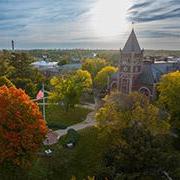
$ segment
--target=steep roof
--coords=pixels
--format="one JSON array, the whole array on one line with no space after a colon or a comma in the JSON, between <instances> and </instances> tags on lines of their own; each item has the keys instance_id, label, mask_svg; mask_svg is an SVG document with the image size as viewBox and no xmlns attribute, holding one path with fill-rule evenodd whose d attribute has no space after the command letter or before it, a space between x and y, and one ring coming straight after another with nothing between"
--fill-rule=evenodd
<instances>
[{"instance_id":1,"label":"steep roof","mask_svg":"<svg viewBox=\"0 0 180 180\"><path fill-rule=\"evenodd\" d=\"M146 64L148 65L144 65L143 68L142 72L138 77L136 80L136 82L143 83L141 84L153 85L155 81L153 74L152 67L152 65L150 64Z\"/></svg>"},{"instance_id":2,"label":"steep roof","mask_svg":"<svg viewBox=\"0 0 180 180\"><path fill-rule=\"evenodd\" d=\"M155 63L153 64L144 64L142 72L137 78L135 81L135 83L140 83L149 85L153 85L155 83L159 82L160 79L163 74L166 74L170 72L175 71L180 69L179 65L174 63Z\"/></svg>"},{"instance_id":3,"label":"steep roof","mask_svg":"<svg viewBox=\"0 0 180 180\"><path fill-rule=\"evenodd\" d=\"M141 53L141 49L137 39L136 35L134 31L134 29L132 29L132 31L123 49L123 53L129 53L133 52L137 53Z\"/></svg>"}]
</instances>

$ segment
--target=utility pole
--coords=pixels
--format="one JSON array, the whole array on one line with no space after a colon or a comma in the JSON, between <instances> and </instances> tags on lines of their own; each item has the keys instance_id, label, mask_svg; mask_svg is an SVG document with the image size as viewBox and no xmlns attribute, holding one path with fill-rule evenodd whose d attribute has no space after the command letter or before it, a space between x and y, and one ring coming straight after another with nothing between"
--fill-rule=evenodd
<instances>
[{"instance_id":1,"label":"utility pole","mask_svg":"<svg viewBox=\"0 0 180 180\"><path fill-rule=\"evenodd\" d=\"M45 107L45 92L44 83L42 83L42 87L43 95L43 117L46 122L46 117L45 112L46 114Z\"/></svg>"}]
</instances>

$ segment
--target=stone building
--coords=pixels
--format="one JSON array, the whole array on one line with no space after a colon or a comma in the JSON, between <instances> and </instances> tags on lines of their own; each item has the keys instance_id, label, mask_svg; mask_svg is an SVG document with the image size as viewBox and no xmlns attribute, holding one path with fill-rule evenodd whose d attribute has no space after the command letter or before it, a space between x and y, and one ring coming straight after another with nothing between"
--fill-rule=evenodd
<instances>
[{"instance_id":1,"label":"stone building","mask_svg":"<svg viewBox=\"0 0 180 180\"><path fill-rule=\"evenodd\" d=\"M166 62L159 62L145 61L144 58L144 50L140 48L134 29L132 29L132 31L124 47L120 52L119 69L118 73L113 76L111 80L110 86L109 88L111 89L115 88L122 92L122 93L127 94L131 93L133 91L138 91L152 98L156 95L156 84L160 79L162 75L173 71L180 70L180 62L176 61Z\"/></svg>"}]
</instances>

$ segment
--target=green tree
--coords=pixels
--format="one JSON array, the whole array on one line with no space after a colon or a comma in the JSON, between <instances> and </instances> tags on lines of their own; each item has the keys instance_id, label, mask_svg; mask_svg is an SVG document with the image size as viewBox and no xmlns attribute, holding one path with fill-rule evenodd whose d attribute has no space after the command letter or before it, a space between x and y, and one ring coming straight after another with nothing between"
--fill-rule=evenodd
<instances>
[{"instance_id":1,"label":"green tree","mask_svg":"<svg viewBox=\"0 0 180 180\"><path fill-rule=\"evenodd\" d=\"M10 63L11 54L5 51L6 52L2 52L0 55L0 76L6 76L8 77L13 73L14 69L14 68Z\"/></svg>"},{"instance_id":2,"label":"green tree","mask_svg":"<svg viewBox=\"0 0 180 180\"><path fill-rule=\"evenodd\" d=\"M119 131L114 130L112 134L115 138L117 140L110 144L109 149L105 154L105 158L106 168L110 170L110 178L114 179L131 180L139 179L140 180L149 179L147 180L162 179L166 179L168 175L170 177L175 177L175 170L179 168L179 163L177 158L178 156L177 152L173 151L172 152L171 139L168 135L153 135L150 131L146 129L142 126L137 124L135 124L130 127L123 129Z\"/></svg>"},{"instance_id":3,"label":"green tree","mask_svg":"<svg viewBox=\"0 0 180 180\"><path fill-rule=\"evenodd\" d=\"M92 87L92 81L91 76L88 71L79 70L74 73L74 74L63 76L56 77L52 78L51 83L54 89L50 95L50 99L57 102L61 102L64 106L66 111L68 111L70 107L74 107L75 104L79 103L80 98L83 92Z\"/></svg>"},{"instance_id":4,"label":"green tree","mask_svg":"<svg viewBox=\"0 0 180 180\"><path fill-rule=\"evenodd\" d=\"M12 82L5 76L0 76L0 86L3 86L4 85L8 87L14 86Z\"/></svg>"},{"instance_id":5,"label":"green tree","mask_svg":"<svg viewBox=\"0 0 180 180\"><path fill-rule=\"evenodd\" d=\"M15 68L15 73L14 71L13 76L14 78L19 77L29 77L30 73L31 73L32 67L31 63L35 61L34 60L33 57L32 57L26 53L12 53L11 56L10 60L10 64Z\"/></svg>"},{"instance_id":6,"label":"green tree","mask_svg":"<svg viewBox=\"0 0 180 180\"><path fill-rule=\"evenodd\" d=\"M26 53L12 53L9 60L10 65L13 67L13 72L9 77L9 78L17 88L20 88L26 91L26 93L32 97L34 97L36 94L38 90L38 86L42 81L43 77L42 75L37 69L33 68L31 64L34 60L35 59L28 54Z\"/></svg>"}]
</instances>

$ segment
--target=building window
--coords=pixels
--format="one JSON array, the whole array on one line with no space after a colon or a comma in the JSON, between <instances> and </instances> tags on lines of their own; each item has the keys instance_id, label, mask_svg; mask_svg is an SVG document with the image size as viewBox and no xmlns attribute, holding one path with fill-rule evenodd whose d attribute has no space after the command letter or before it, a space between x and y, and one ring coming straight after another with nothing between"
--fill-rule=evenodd
<instances>
[{"instance_id":1,"label":"building window","mask_svg":"<svg viewBox=\"0 0 180 180\"><path fill-rule=\"evenodd\" d=\"M152 96L151 95L151 91L146 87L141 87L139 90L140 93L146 95L148 97Z\"/></svg>"},{"instance_id":2,"label":"building window","mask_svg":"<svg viewBox=\"0 0 180 180\"><path fill-rule=\"evenodd\" d=\"M122 79L121 82L121 89L122 93L127 94L129 93L129 79Z\"/></svg>"}]
</instances>

